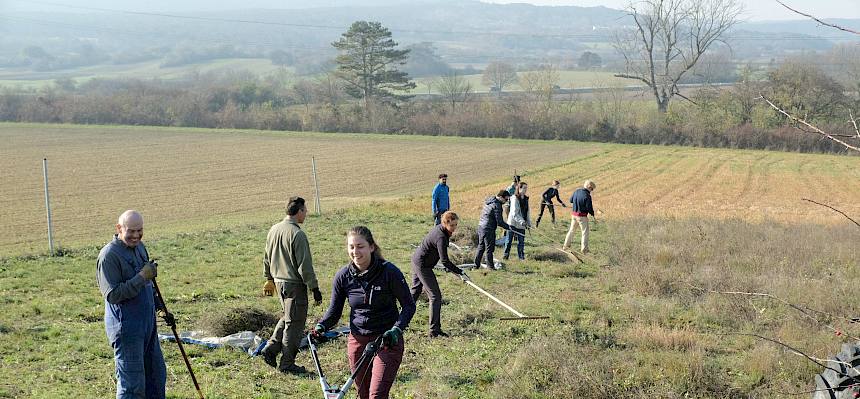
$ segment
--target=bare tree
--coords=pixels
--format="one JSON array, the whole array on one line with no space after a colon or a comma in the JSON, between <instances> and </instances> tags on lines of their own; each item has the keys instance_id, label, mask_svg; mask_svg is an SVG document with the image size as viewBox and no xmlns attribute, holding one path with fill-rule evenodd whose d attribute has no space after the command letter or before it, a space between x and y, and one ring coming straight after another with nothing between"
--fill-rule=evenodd
<instances>
[{"instance_id":1,"label":"bare tree","mask_svg":"<svg viewBox=\"0 0 860 399\"><path fill-rule=\"evenodd\" d=\"M739 21L743 8L737 0L643 0L629 3L626 10L633 19L635 26L633 30L622 32L616 39L615 47L625 60L626 71L614 76L642 81L651 90L660 112L666 112L670 101L675 95L684 96L679 94L678 84L687 72L691 70L710 47L722 40L722 36Z\"/></svg>"},{"instance_id":2,"label":"bare tree","mask_svg":"<svg viewBox=\"0 0 860 399\"><path fill-rule=\"evenodd\" d=\"M440 93L451 106L451 111L453 114L457 102L466 102L471 96L473 92L472 84L462 76L455 72L451 72L440 77L435 83Z\"/></svg>"},{"instance_id":3,"label":"bare tree","mask_svg":"<svg viewBox=\"0 0 860 399\"><path fill-rule=\"evenodd\" d=\"M494 61L487 66L484 72L482 80L483 83L490 85L491 89L497 91L500 96L504 87L516 83L518 79L517 73L512 65L499 61Z\"/></svg>"},{"instance_id":4,"label":"bare tree","mask_svg":"<svg viewBox=\"0 0 860 399\"><path fill-rule=\"evenodd\" d=\"M553 94L558 85L560 79L560 75L558 70L555 66L547 64L548 65L541 65L538 69L524 73L520 80L520 84L522 88L536 99L549 105L552 101Z\"/></svg>"},{"instance_id":5,"label":"bare tree","mask_svg":"<svg viewBox=\"0 0 860 399\"><path fill-rule=\"evenodd\" d=\"M305 105L306 109L306 113L310 113L309 105L314 102L315 94L315 87L313 83L307 80L301 80L294 83L292 87L291 92L296 100Z\"/></svg>"}]
</instances>

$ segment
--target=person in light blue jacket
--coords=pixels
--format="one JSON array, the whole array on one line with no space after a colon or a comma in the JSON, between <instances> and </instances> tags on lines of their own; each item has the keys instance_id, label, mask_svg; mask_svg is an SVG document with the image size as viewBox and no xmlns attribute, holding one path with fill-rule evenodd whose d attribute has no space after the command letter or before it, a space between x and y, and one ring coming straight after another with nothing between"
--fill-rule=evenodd
<instances>
[{"instance_id":1,"label":"person in light blue jacket","mask_svg":"<svg viewBox=\"0 0 860 399\"><path fill-rule=\"evenodd\" d=\"M432 210L436 226L441 223L441 215L450 209L449 188L447 185L447 174L443 173L438 176L439 181L434 187L432 195Z\"/></svg>"}]
</instances>

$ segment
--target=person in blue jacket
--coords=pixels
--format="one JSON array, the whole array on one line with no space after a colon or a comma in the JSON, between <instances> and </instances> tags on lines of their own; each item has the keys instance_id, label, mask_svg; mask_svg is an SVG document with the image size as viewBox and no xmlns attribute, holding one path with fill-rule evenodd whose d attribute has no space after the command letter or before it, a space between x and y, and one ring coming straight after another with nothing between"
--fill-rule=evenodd
<instances>
[{"instance_id":1,"label":"person in blue jacket","mask_svg":"<svg viewBox=\"0 0 860 399\"><path fill-rule=\"evenodd\" d=\"M143 217L135 210L128 210L118 218L114 239L103 247L99 254L97 262L97 277L99 288L104 299L105 309L104 321L107 336L114 353L116 371L117 399L165 399L166 367L157 337L156 322L156 310L164 310L163 302L154 292L152 281L157 276L157 265L151 261L144 245L141 241L143 234ZM163 316L167 325L174 325L173 315L165 312Z\"/></svg>"},{"instance_id":2,"label":"person in blue jacket","mask_svg":"<svg viewBox=\"0 0 860 399\"><path fill-rule=\"evenodd\" d=\"M438 176L439 181L434 187L432 195L432 210L436 226L441 223L441 215L450 209L449 188L447 185L447 174L443 173Z\"/></svg>"}]
</instances>

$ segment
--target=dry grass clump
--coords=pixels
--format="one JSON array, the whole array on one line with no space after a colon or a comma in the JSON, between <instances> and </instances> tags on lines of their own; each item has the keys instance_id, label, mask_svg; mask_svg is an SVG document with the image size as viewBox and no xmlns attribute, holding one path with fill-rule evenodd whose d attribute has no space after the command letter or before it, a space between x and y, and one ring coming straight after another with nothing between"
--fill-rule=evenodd
<instances>
[{"instance_id":1,"label":"dry grass clump","mask_svg":"<svg viewBox=\"0 0 860 399\"><path fill-rule=\"evenodd\" d=\"M576 340L563 334L539 340L532 340L512 355L504 373L497 378L493 389L494 397L502 399L525 398L580 398L585 399L634 397L665 398L685 397L692 392L692 397L730 397L728 386L718 381L719 374L704 352L698 350L684 353L636 352L614 348L602 349Z\"/></svg>"},{"instance_id":2,"label":"dry grass clump","mask_svg":"<svg viewBox=\"0 0 860 399\"><path fill-rule=\"evenodd\" d=\"M451 237L451 241L457 245L461 246L468 246L472 248L476 247L478 242L478 238L476 228L470 225L461 223Z\"/></svg>"},{"instance_id":3,"label":"dry grass clump","mask_svg":"<svg viewBox=\"0 0 860 399\"><path fill-rule=\"evenodd\" d=\"M463 250L465 251L454 250L453 248L449 248L449 253L448 251L449 258L454 264L459 265L470 263L474 263L474 258L475 252Z\"/></svg>"},{"instance_id":4,"label":"dry grass clump","mask_svg":"<svg viewBox=\"0 0 860 399\"><path fill-rule=\"evenodd\" d=\"M567 263L571 262L570 257L562 252L557 250L537 249L530 254L531 259L538 261L548 261L560 263Z\"/></svg>"},{"instance_id":5,"label":"dry grass clump","mask_svg":"<svg viewBox=\"0 0 860 399\"><path fill-rule=\"evenodd\" d=\"M701 334L686 328L676 329L650 324L641 324L637 323L632 325L619 335L624 342L629 343L639 348L650 349L689 351L698 348L702 339Z\"/></svg>"},{"instance_id":6,"label":"dry grass clump","mask_svg":"<svg viewBox=\"0 0 860 399\"><path fill-rule=\"evenodd\" d=\"M828 325L841 330L843 335L860 334L860 328L845 320L860 313L857 302L852 300L860 274L860 254L856 251L857 228L848 224L836 226L803 222L784 224L772 221L718 220L692 218L661 220L646 217L616 222L611 231L609 254L613 267L602 277L608 285L617 284L627 299L617 303L621 313L634 321L620 330L621 341L631 344L631 352L641 359L657 358L652 365L664 374L675 368L678 356L683 360L704 353L716 363L719 385L731 386L735 396L780 397L773 390L794 391L808 390L819 367L800 356L789 354L776 344L741 334L751 333L781 341L816 357L826 358L838 351L843 339L832 332ZM674 390L695 381L698 377L669 379ZM696 383L688 386L699 396L702 392ZM812 310L804 314L788 304Z\"/></svg>"},{"instance_id":7,"label":"dry grass clump","mask_svg":"<svg viewBox=\"0 0 860 399\"><path fill-rule=\"evenodd\" d=\"M243 331L253 331L259 335L262 331L271 330L281 317L258 308L234 308L230 309L205 313L203 317L198 321L197 326L200 329L215 336L224 336Z\"/></svg>"}]
</instances>

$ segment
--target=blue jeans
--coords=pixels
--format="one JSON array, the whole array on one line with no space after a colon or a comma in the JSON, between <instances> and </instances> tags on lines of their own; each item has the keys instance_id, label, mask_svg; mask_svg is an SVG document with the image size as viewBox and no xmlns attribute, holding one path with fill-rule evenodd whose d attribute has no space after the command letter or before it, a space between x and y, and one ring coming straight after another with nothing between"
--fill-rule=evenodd
<instances>
[{"instance_id":1,"label":"blue jeans","mask_svg":"<svg viewBox=\"0 0 860 399\"><path fill-rule=\"evenodd\" d=\"M517 254L519 259L522 260L525 258L524 254L525 238L525 229L521 229L511 226L511 229L507 232L505 245L504 252L504 256L507 257L509 256L513 240L517 238Z\"/></svg>"},{"instance_id":2,"label":"blue jeans","mask_svg":"<svg viewBox=\"0 0 860 399\"><path fill-rule=\"evenodd\" d=\"M441 224L441 217L447 210L447 209L445 210L441 210L437 213L435 214L434 219L435 225L437 225Z\"/></svg>"}]
</instances>

